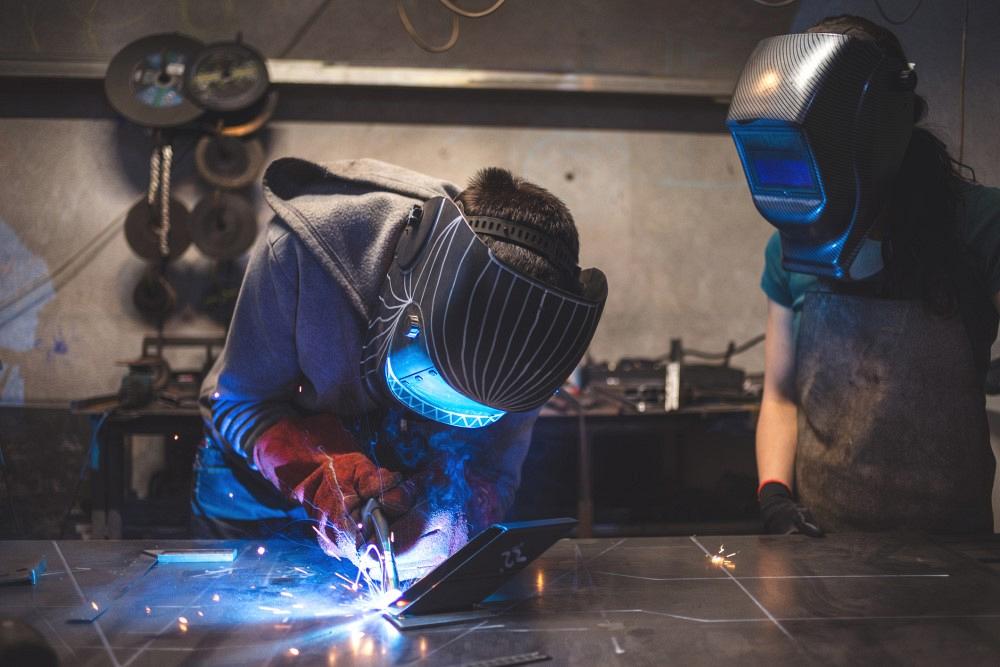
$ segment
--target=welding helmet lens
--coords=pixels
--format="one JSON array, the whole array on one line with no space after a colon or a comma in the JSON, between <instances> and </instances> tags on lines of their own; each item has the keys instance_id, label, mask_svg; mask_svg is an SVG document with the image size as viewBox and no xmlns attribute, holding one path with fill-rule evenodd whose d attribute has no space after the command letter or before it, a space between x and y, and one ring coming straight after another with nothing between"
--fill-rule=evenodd
<instances>
[{"instance_id":1,"label":"welding helmet lens","mask_svg":"<svg viewBox=\"0 0 1000 667\"><path fill-rule=\"evenodd\" d=\"M475 401L452 388L437 370L426 349L420 319L415 307L411 306L404 318L404 326L398 328L389 347L384 367L384 377L388 390L396 400L421 416L453 426L468 428L478 428L495 422L506 413Z\"/></svg>"}]
</instances>

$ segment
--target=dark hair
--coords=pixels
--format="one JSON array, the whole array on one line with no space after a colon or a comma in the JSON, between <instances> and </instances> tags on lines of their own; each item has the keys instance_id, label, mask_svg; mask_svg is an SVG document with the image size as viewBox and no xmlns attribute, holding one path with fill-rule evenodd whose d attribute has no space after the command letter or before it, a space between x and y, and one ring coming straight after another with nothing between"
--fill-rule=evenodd
<instances>
[{"instance_id":1,"label":"dark hair","mask_svg":"<svg viewBox=\"0 0 1000 667\"><path fill-rule=\"evenodd\" d=\"M963 178L961 170L964 166L951 157L944 143L927 128L915 127L886 205L887 267L884 288L888 296L918 296L939 315L952 315L957 311L963 279L962 272L964 251L957 233ZM885 53L907 62L900 40L890 30L861 17L841 15L824 18L806 31L813 33L837 33L873 42ZM928 106L923 96L915 95L914 125L926 117Z\"/></svg>"},{"instance_id":2,"label":"dark hair","mask_svg":"<svg viewBox=\"0 0 1000 667\"><path fill-rule=\"evenodd\" d=\"M480 170L457 197L467 215L497 217L533 227L564 244L572 263L556 264L528 249L490 236L480 235L480 239L491 249L498 259L520 272L545 283L573 292L579 292L576 267L579 251L579 238L573 218L565 204L548 190L515 176L507 169L489 167Z\"/></svg>"}]
</instances>

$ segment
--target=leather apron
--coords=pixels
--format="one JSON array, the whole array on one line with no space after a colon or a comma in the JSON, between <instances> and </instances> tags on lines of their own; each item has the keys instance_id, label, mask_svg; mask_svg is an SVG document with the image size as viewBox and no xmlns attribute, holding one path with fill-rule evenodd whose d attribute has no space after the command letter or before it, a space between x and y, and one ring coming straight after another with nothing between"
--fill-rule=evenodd
<instances>
[{"instance_id":1,"label":"leather apron","mask_svg":"<svg viewBox=\"0 0 1000 667\"><path fill-rule=\"evenodd\" d=\"M812 511L821 527L829 531L875 531L899 529L961 533L992 532L991 496L995 464L990 444L983 387L962 317L943 318L930 313L919 300L892 300L814 291L805 295L797 344L798 443L796 457L796 483L799 500Z\"/></svg>"}]
</instances>

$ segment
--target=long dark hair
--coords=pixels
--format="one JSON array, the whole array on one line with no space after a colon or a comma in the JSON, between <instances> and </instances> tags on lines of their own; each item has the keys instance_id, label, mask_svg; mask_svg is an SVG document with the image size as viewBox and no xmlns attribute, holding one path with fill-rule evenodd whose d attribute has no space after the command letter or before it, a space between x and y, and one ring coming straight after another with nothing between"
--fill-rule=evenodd
<instances>
[{"instance_id":1,"label":"long dark hair","mask_svg":"<svg viewBox=\"0 0 1000 667\"><path fill-rule=\"evenodd\" d=\"M952 158L943 142L925 127L915 126L898 175L893 184L887 205L885 230L887 262L882 288L887 296L912 296L922 298L933 311L943 316L955 315L960 306L959 298L969 281L962 271L969 264L963 260L965 251L957 233L965 166ZM888 54L907 60L900 41L891 31L866 19L850 15L826 17L806 31L816 33L838 33L873 42ZM928 104L922 96L916 95L913 120L916 126L927 116Z\"/></svg>"}]
</instances>

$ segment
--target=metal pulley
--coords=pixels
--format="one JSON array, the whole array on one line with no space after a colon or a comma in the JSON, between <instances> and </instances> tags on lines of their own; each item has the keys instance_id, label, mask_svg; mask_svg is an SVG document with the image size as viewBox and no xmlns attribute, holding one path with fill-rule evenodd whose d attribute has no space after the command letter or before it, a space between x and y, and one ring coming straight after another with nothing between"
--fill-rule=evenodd
<instances>
[{"instance_id":1,"label":"metal pulley","mask_svg":"<svg viewBox=\"0 0 1000 667\"><path fill-rule=\"evenodd\" d=\"M128 212L125 222L125 235L130 248L140 257L151 260L163 259L172 260L183 254L191 242L188 226L188 211L185 205L175 198L169 198L169 226L166 232L166 244L168 251L164 256L163 249L162 205L159 201L151 205L146 197L136 202Z\"/></svg>"},{"instance_id":2,"label":"metal pulley","mask_svg":"<svg viewBox=\"0 0 1000 667\"><path fill-rule=\"evenodd\" d=\"M235 194L217 191L202 199L195 207L191 215L190 224L190 231L193 242L206 256L219 260L227 260L236 258L243 254L252 246L257 234L257 226L254 208L245 198Z\"/></svg>"},{"instance_id":3,"label":"metal pulley","mask_svg":"<svg viewBox=\"0 0 1000 667\"><path fill-rule=\"evenodd\" d=\"M127 119L139 125L152 128L164 128L175 127L189 123L203 114L203 109L191 100L185 90L185 73L204 45L199 40L177 33L164 33L145 37L128 44L112 58L105 75L105 92L112 107Z\"/></svg>"},{"instance_id":4,"label":"metal pulley","mask_svg":"<svg viewBox=\"0 0 1000 667\"><path fill-rule=\"evenodd\" d=\"M145 272L133 291L133 303L140 314L147 319L158 323L172 314L176 307L177 301L176 292L161 272L154 270Z\"/></svg>"},{"instance_id":5,"label":"metal pulley","mask_svg":"<svg viewBox=\"0 0 1000 667\"><path fill-rule=\"evenodd\" d=\"M235 189L249 186L255 183L264 165L264 151L261 142L255 138L247 139L218 135L206 135L199 140L195 150L195 163L199 175L213 186L225 189Z\"/></svg>"}]
</instances>

